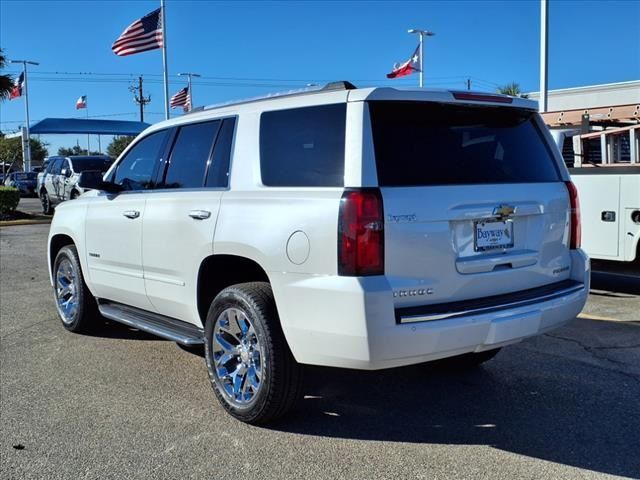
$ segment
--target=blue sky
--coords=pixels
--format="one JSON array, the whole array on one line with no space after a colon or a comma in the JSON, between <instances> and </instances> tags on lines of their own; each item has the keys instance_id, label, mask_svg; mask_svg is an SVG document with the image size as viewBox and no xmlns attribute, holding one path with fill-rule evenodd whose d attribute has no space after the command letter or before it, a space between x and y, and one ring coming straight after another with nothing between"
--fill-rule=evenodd
<instances>
[{"instance_id":1,"label":"blue sky","mask_svg":"<svg viewBox=\"0 0 640 480\"><path fill-rule=\"evenodd\" d=\"M495 90L496 86L516 80L524 91L537 90L539 79L539 0L528 1L322 2L228 2L167 0L167 37L171 95L186 83L174 74L190 70L204 75L194 83L194 104L210 104L344 78L359 86L374 85L416 86L417 75L389 81L384 77L394 63L407 60L418 40L405 32L410 27L429 29L437 34L427 40L425 51L426 86L464 88L465 78L471 77L473 89ZM30 71L30 119L84 116L84 111L75 111L75 100L81 95L88 95L89 115L135 120L138 110L127 87L141 73L153 102L146 107L146 120L155 122L163 119L162 64L160 50L120 58L111 53L111 44L131 22L160 6L158 1L56 1L2 0L0 7L0 44L8 58L30 59L41 63ZM640 15L640 1L606 1L550 0L550 85L551 89L640 79L640 42L637 38ZM0 105L0 130L12 131L24 120L23 102L14 100ZM53 146L76 144L76 137L45 137ZM20 18L30 19L26 30Z\"/></svg>"}]
</instances>

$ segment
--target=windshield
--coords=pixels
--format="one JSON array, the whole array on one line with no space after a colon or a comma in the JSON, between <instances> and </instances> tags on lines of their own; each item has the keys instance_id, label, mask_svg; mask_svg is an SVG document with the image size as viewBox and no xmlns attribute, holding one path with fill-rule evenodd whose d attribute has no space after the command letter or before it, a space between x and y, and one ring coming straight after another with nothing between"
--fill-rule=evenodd
<instances>
[{"instance_id":1,"label":"windshield","mask_svg":"<svg viewBox=\"0 0 640 480\"><path fill-rule=\"evenodd\" d=\"M418 102L379 102L369 102L379 186L421 186L442 185L551 182L561 180L551 153L533 120L533 112L504 107L488 107Z\"/></svg>"},{"instance_id":2,"label":"windshield","mask_svg":"<svg viewBox=\"0 0 640 480\"><path fill-rule=\"evenodd\" d=\"M73 159L73 169L75 173L79 173L85 171L91 171L95 170L97 171L106 172L110 166L113 162L113 160L109 158L87 158L83 159Z\"/></svg>"}]
</instances>

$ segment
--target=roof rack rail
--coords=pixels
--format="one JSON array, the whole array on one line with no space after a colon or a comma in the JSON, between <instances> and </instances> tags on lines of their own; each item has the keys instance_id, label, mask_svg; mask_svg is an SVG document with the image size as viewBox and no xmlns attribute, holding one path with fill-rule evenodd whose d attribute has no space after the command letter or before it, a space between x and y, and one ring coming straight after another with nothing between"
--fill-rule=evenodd
<instances>
[{"instance_id":1,"label":"roof rack rail","mask_svg":"<svg viewBox=\"0 0 640 480\"><path fill-rule=\"evenodd\" d=\"M336 82L331 82L325 85L325 86L321 89L325 91L330 90L349 90L358 89L355 85L348 81L334 81Z\"/></svg>"},{"instance_id":2,"label":"roof rack rail","mask_svg":"<svg viewBox=\"0 0 640 480\"><path fill-rule=\"evenodd\" d=\"M262 101L285 97L304 95L318 93L322 93L330 91L345 90L350 90L357 89L357 87L348 81L337 81L335 82L331 82L322 87L316 85L304 87L305 88L270 94L262 96L249 98L240 100L236 100L205 106L195 108L184 114L186 115L226 107L244 104L253 102Z\"/></svg>"}]
</instances>

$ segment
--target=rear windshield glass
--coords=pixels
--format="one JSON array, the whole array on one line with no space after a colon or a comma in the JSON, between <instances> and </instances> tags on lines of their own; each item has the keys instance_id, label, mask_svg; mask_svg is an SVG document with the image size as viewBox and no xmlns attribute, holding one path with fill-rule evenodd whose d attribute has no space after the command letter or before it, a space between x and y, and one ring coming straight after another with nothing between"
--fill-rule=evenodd
<instances>
[{"instance_id":1,"label":"rear windshield glass","mask_svg":"<svg viewBox=\"0 0 640 480\"><path fill-rule=\"evenodd\" d=\"M420 102L380 102L369 102L379 185L384 186L420 186L497 183L527 183L560 181L560 177L552 156L532 118L532 112L502 107L476 107Z\"/></svg>"},{"instance_id":2,"label":"rear windshield glass","mask_svg":"<svg viewBox=\"0 0 640 480\"><path fill-rule=\"evenodd\" d=\"M74 172L78 173L86 171L97 171L106 172L110 166L113 162L113 159L109 158L87 158L83 159L73 159L73 166Z\"/></svg>"}]
</instances>

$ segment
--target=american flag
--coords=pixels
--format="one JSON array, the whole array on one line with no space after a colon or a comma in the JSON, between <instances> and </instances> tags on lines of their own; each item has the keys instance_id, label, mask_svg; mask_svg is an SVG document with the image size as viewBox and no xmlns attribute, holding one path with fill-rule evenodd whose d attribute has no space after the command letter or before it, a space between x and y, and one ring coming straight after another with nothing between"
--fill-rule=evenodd
<instances>
[{"instance_id":1,"label":"american flag","mask_svg":"<svg viewBox=\"0 0 640 480\"><path fill-rule=\"evenodd\" d=\"M188 106L190 102L190 96L188 87L184 87L171 97L170 104L171 108L183 107L185 111L188 111Z\"/></svg>"},{"instance_id":2,"label":"american flag","mask_svg":"<svg viewBox=\"0 0 640 480\"><path fill-rule=\"evenodd\" d=\"M121 56L125 56L155 49L163 47L163 36L161 10L160 8L133 22L124 31L112 45L112 49L115 54Z\"/></svg>"}]
</instances>

